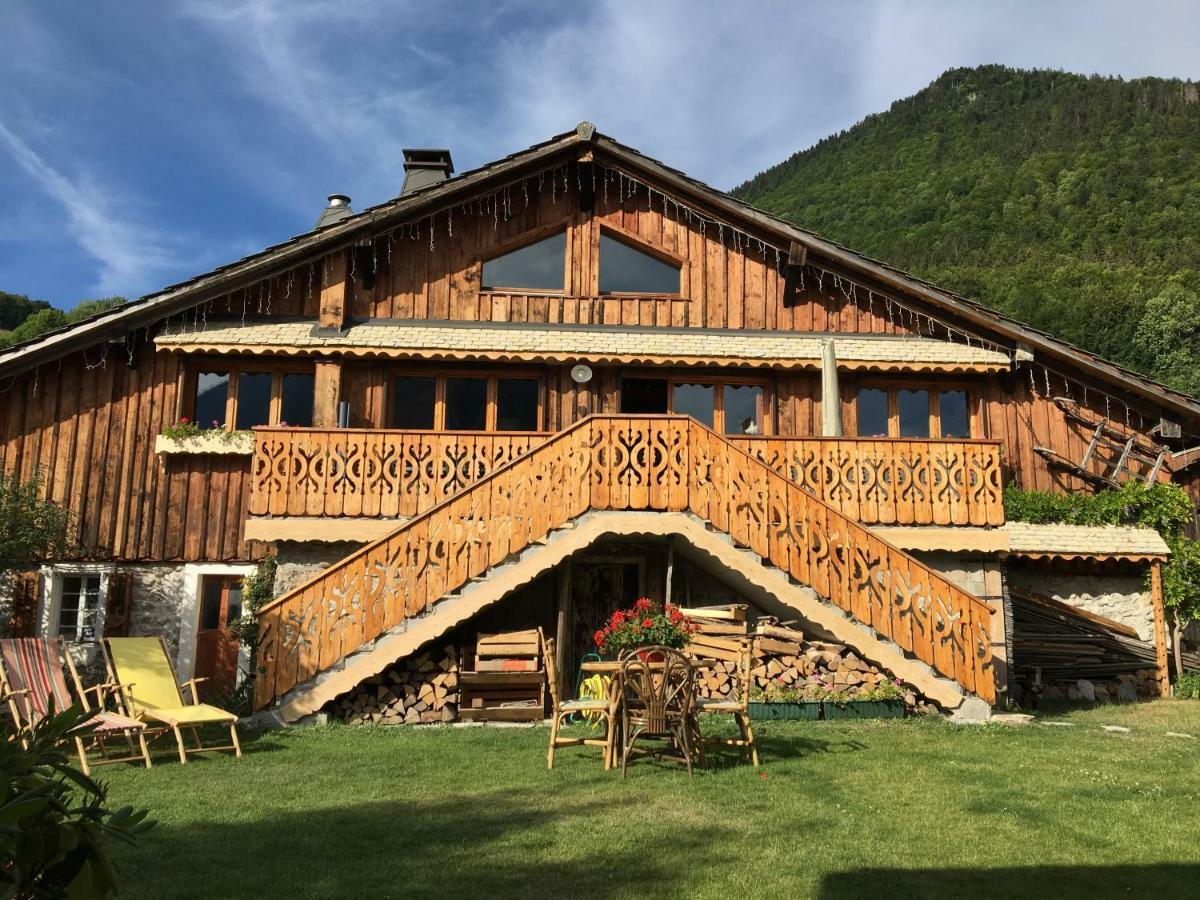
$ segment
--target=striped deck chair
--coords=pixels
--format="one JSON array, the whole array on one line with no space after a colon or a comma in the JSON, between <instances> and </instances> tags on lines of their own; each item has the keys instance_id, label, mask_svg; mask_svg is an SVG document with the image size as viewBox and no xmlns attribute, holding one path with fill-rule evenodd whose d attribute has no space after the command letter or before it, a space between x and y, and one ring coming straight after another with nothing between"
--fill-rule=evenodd
<instances>
[{"instance_id":1,"label":"striped deck chair","mask_svg":"<svg viewBox=\"0 0 1200 900\"><path fill-rule=\"evenodd\" d=\"M19 733L27 731L46 716L65 710L75 703L63 672L64 666L69 673L81 707L94 712L73 738L83 772L90 775L90 765L141 761L149 768L151 763L145 738L145 724L124 714L124 710L112 711L105 709L111 696L119 703L118 685L106 682L84 690L63 639L17 638L0 640L0 691L5 694L10 713ZM114 752L109 742L119 738L126 744ZM94 702L89 702L89 695L94 696Z\"/></svg>"},{"instance_id":2,"label":"striped deck chair","mask_svg":"<svg viewBox=\"0 0 1200 900\"><path fill-rule=\"evenodd\" d=\"M128 712L147 723L159 723L146 731L153 741L167 733L175 735L180 763L187 763L187 753L195 753L233 750L238 758L242 755L236 729L237 715L217 707L199 702L197 686L202 679L190 679L183 685L190 688L192 703L185 702L165 645L161 638L147 637L104 638L101 643L110 681L121 682L120 690ZM227 745L205 745L198 730L205 725L228 725L232 742ZM195 747L187 746L182 731L183 727L189 730L195 742Z\"/></svg>"}]
</instances>

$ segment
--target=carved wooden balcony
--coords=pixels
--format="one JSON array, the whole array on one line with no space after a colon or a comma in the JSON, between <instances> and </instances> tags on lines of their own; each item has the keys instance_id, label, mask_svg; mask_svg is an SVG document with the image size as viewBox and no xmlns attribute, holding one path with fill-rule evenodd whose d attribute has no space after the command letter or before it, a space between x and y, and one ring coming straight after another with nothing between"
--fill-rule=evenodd
<instances>
[{"instance_id":1,"label":"carved wooden balcony","mask_svg":"<svg viewBox=\"0 0 1200 900\"><path fill-rule=\"evenodd\" d=\"M249 509L252 520L267 517L379 520L373 535L385 533L389 522L418 515L543 443L549 434L332 429L256 428ZM865 524L990 526L1003 524L1001 454L999 441L838 438L734 437L735 444L845 514Z\"/></svg>"}]
</instances>

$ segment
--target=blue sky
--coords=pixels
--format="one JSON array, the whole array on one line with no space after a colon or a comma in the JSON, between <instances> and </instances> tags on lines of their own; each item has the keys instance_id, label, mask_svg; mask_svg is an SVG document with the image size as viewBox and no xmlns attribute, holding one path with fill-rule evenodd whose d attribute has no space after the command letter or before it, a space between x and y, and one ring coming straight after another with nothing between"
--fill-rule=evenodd
<instances>
[{"instance_id":1,"label":"blue sky","mask_svg":"<svg viewBox=\"0 0 1200 900\"><path fill-rule=\"evenodd\" d=\"M449 146L460 172L590 120L603 131L723 189L924 86L948 67L992 62L1124 75L1200 78L1200 18L1188 2L727 3L707 0L447 3L344 0L171 0L94 3L71 0L5 0L0 25L0 288L69 307L80 299L115 294L138 296L311 228L328 192L349 193L356 210L397 195L403 177L401 147Z\"/></svg>"}]
</instances>

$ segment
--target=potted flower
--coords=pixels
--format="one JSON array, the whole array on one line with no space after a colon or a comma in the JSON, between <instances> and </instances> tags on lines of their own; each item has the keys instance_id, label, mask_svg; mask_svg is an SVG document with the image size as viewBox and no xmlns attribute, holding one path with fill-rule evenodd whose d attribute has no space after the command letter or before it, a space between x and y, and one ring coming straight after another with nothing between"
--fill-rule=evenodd
<instances>
[{"instance_id":1,"label":"potted flower","mask_svg":"<svg viewBox=\"0 0 1200 900\"><path fill-rule=\"evenodd\" d=\"M695 627L689 623L677 607L669 605L660 607L647 598L639 598L630 609L615 611L605 625L594 633L594 642L601 654L618 659L630 650L639 650L638 656L645 662L662 661L653 658L654 654L640 653L640 648L652 646L663 646L682 650L689 642Z\"/></svg>"},{"instance_id":2,"label":"potted flower","mask_svg":"<svg viewBox=\"0 0 1200 900\"><path fill-rule=\"evenodd\" d=\"M763 720L777 720L781 719L817 721L822 717L822 697L826 692L824 686L814 681L798 686L787 686L781 679L775 679L764 688L756 686L752 689L748 712L752 719Z\"/></svg>"},{"instance_id":3,"label":"potted flower","mask_svg":"<svg viewBox=\"0 0 1200 900\"><path fill-rule=\"evenodd\" d=\"M895 678L851 695L844 693L832 693L825 699L824 715L826 719L902 718L905 710L904 694L905 690L903 682Z\"/></svg>"}]
</instances>

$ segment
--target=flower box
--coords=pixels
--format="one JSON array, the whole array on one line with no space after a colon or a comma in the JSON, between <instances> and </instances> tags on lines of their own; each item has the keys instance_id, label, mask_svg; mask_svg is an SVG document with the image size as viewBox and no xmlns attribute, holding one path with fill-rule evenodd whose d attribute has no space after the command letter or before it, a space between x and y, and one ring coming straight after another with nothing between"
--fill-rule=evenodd
<instances>
[{"instance_id":1,"label":"flower box","mask_svg":"<svg viewBox=\"0 0 1200 900\"><path fill-rule=\"evenodd\" d=\"M156 437L155 448L156 452L162 454L207 454L252 455L254 446L253 434L249 432L221 432L213 434L204 433L188 437L178 438L160 434Z\"/></svg>"},{"instance_id":2,"label":"flower box","mask_svg":"<svg viewBox=\"0 0 1200 900\"><path fill-rule=\"evenodd\" d=\"M825 720L848 719L895 718L902 718L906 707L902 699L890 700L849 701L841 702L828 700L824 702L824 716Z\"/></svg>"},{"instance_id":3,"label":"flower box","mask_svg":"<svg viewBox=\"0 0 1200 900\"><path fill-rule=\"evenodd\" d=\"M821 718L823 702L819 700L803 701L750 701L748 709L749 715L752 720L796 720L815 721Z\"/></svg>"}]
</instances>

